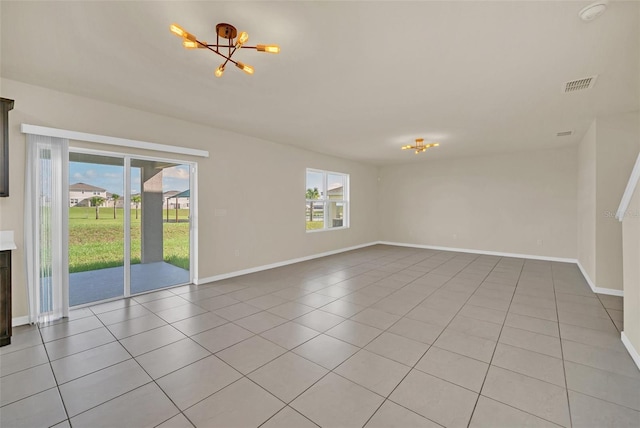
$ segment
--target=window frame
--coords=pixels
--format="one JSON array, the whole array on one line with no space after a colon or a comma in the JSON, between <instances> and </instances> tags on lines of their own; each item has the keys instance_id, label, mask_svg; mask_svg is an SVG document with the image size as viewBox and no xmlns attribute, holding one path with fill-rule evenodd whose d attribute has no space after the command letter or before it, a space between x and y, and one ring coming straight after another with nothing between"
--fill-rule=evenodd
<instances>
[{"instance_id":1,"label":"window frame","mask_svg":"<svg viewBox=\"0 0 640 428\"><path fill-rule=\"evenodd\" d=\"M322 174L322 193L319 199L305 199L305 213L307 204L319 203L323 203L323 227L319 229L306 229L307 222L305 219L305 232L311 233L350 229L350 203L349 199L350 187L350 174L346 173L312 168L306 168L305 173L305 193L308 188L307 177L308 173L318 173ZM328 199L328 175L336 175L344 177L344 186L342 199ZM343 204L343 225L338 227L328 227L329 223L332 219L329 218L329 210L328 208L330 203L338 203Z\"/></svg>"}]
</instances>

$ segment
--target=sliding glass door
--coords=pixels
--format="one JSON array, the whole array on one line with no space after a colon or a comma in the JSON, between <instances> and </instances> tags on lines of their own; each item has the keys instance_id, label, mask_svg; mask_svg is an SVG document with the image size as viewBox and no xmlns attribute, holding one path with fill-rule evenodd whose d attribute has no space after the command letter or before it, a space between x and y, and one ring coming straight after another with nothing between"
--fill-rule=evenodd
<instances>
[{"instance_id":1,"label":"sliding glass door","mask_svg":"<svg viewBox=\"0 0 640 428\"><path fill-rule=\"evenodd\" d=\"M121 209L118 209L118 201L124 194L124 183L125 171L123 158L110 156L69 152L69 226L68 230L69 272L69 304L72 306L124 296L124 270L125 266L124 247L125 240L124 217Z\"/></svg>"},{"instance_id":2,"label":"sliding glass door","mask_svg":"<svg viewBox=\"0 0 640 428\"><path fill-rule=\"evenodd\" d=\"M158 159L108 154L77 150L69 153L69 295L70 307L124 296L128 296L191 282L191 195L192 165Z\"/></svg>"},{"instance_id":3,"label":"sliding glass door","mask_svg":"<svg viewBox=\"0 0 640 428\"><path fill-rule=\"evenodd\" d=\"M190 278L190 169L189 165L151 160L131 159L131 199L138 202L139 212L135 212L131 219L131 265L130 276L131 294L135 294L175 285L188 283Z\"/></svg>"}]
</instances>

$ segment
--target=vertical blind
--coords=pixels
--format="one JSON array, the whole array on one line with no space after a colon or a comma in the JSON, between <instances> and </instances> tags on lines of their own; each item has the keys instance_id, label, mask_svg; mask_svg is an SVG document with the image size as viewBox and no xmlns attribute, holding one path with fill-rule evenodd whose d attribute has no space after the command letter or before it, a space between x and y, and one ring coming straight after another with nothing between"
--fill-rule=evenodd
<instances>
[{"instance_id":1,"label":"vertical blind","mask_svg":"<svg viewBox=\"0 0 640 428\"><path fill-rule=\"evenodd\" d=\"M25 182L25 248L29 302L29 317L31 323L45 323L68 315L68 257L66 236L68 211L68 196L65 190L68 186L68 140L58 138L27 134L27 160Z\"/></svg>"}]
</instances>

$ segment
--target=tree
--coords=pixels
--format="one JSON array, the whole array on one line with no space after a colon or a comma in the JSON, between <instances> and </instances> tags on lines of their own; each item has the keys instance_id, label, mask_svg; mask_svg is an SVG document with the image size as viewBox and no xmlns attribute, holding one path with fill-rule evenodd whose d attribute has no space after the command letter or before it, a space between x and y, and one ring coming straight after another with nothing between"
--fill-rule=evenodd
<instances>
[{"instance_id":1,"label":"tree","mask_svg":"<svg viewBox=\"0 0 640 428\"><path fill-rule=\"evenodd\" d=\"M306 199L309 200L314 200L319 199L320 195L320 194L317 187L312 188L314 189L309 188L307 189L306 194ZM313 221L313 214L314 202L310 202L309 205L309 209L310 213L309 216L309 221Z\"/></svg>"},{"instance_id":2,"label":"tree","mask_svg":"<svg viewBox=\"0 0 640 428\"><path fill-rule=\"evenodd\" d=\"M135 210L136 215L135 218L138 219L138 211L139 205L141 202L141 195L133 195L131 196L131 200L135 205L136 212Z\"/></svg>"},{"instance_id":3,"label":"tree","mask_svg":"<svg viewBox=\"0 0 640 428\"><path fill-rule=\"evenodd\" d=\"M117 202L120 198L120 195L114 193L111 198L113 201L113 218L116 219L116 208Z\"/></svg>"},{"instance_id":4,"label":"tree","mask_svg":"<svg viewBox=\"0 0 640 428\"><path fill-rule=\"evenodd\" d=\"M91 205L95 207L96 211L96 219L99 219L99 208L101 204L105 202L105 198L98 196L94 196L90 198Z\"/></svg>"}]
</instances>

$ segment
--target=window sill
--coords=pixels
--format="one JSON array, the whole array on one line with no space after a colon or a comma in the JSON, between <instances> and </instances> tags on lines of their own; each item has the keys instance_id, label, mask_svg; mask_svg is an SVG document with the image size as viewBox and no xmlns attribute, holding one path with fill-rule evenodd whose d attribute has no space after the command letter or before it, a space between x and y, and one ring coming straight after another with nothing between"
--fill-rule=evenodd
<instances>
[{"instance_id":1,"label":"window sill","mask_svg":"<svg viewBox=\"0 0 640 428\"><path fill-rule=\"evenodd\" d=\"M308 233L328 232L330 231L342 230L349 229L349 226L345 226L341 227L337 227L322 229L305 230L307 234Z\"/></svg>"}]
</instances>

